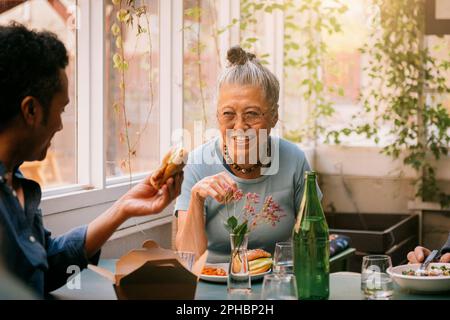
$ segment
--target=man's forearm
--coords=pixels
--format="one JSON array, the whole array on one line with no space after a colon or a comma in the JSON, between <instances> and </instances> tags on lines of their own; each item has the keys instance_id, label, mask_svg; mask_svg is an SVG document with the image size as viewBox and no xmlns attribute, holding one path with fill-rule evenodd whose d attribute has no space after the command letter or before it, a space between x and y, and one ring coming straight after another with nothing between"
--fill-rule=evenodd
<instances>
[{"instance_id":1,"label":"man's forearm","mask_svg":"<svg viewBox=\"0 0 450 320\"><path fill-rule=\"evenodd\" d=\"M112 207L91 222L88 226L85 243L85 250L88 257L92 257L96 253L118 228L120 225L126 221L121 208L119 204L115 203Z\"/></svg>"}]
</instances>

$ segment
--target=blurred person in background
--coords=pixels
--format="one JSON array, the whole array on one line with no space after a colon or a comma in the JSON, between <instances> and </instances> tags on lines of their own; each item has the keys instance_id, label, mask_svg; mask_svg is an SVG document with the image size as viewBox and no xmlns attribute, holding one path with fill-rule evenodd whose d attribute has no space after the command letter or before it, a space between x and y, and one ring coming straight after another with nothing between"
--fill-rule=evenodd
<instances>
[{"instance_id":1,"label":"blurred person in background","mask_svg":"<svg viewBox=\"0 0 450 320\"><path fill-rule=\"evenodd\" d=\"M407 256L409 263L422 263L426 257L430 254L430 250L421 246L417 246L414 251L409 252ZM450 263L450 232L447 241L443 246L440 251L440 253L439 262L444 263Z\"/></svg>"}]
</instances>

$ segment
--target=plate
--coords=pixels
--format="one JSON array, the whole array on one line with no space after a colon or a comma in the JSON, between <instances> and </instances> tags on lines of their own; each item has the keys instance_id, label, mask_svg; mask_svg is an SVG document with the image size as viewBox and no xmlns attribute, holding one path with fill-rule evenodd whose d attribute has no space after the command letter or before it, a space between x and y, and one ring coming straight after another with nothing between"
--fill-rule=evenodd
<instances>
[{"instance_id":1,"label":"plate","mask_svg":"<svg viewBox=\"0 0 450 320\"><path fill-rule=\"evenodd\" d=\"M387 271L394 281L403 289L417 292L428 293L437 293L441 292L450 291L450 276L419 276L403 275L401 272L411 270L417 270L420 266L420 264L408 264L389 268ZM438 267L445 266L450 269L450 263L430 263L429 268L432 266Z\"/></svg>"},{"instance_id":2,"label":"plate","mask_svg":"<svg viewBox=\"0 0 450 320\"><path fill-rule=\"evenodd\" d=\"M227 283L227 280L228 276L222 276L208 275L200 274L200 279L208 282L223 283ZM224 269L228 274L228 263L207 263L206 265L205 263L205 267L218 267ZM269 270L263 273L258 274L254 275L251 275L251 280L254 281L262 279L265 275L270 273L272 269L269 269Z\"/></svg>"}]
</instances>

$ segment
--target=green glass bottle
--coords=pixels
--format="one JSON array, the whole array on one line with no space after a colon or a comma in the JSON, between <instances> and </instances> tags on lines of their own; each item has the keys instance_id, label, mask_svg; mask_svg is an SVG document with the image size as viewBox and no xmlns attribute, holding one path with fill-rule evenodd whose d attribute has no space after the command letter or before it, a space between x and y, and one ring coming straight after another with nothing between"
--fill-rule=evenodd
<instances>
[{"instance_id":1,"label":"green glass bottle","mask_svg":"<svg viewBox=\"0 0 450 320\"><path fill-rule=\"evenodd\" d=\"M297 281L298 299L328 299L329 295L329 230L317 191L316 182L316 172L305 172L305 189L300 208L293 231L294 271Z\"/></svg>"}]
</instances>

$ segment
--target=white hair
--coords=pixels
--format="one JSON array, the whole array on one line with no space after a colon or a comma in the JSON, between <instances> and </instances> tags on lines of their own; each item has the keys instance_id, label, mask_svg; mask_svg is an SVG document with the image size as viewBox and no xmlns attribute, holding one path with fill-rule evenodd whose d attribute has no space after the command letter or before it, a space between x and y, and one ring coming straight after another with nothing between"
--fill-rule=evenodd
<instances>
[{"instance_id":1,"label":"white hair","mask_svg":"<svg viewBox=\"0 0 450 320\"><path fill-rule=\"evenodd\" d=\"M228 57L229 64L218 77L218 83L217 87L218 92L224 84L250 85L259 87L262 89L264 97L268 104L271 112L274 113L278 110L278 105L280 86L279 82L275 75L258 61L254 55L246 52L238 46L235 46L228 50L227 59Z\"/></svg>"}]
</instances>

